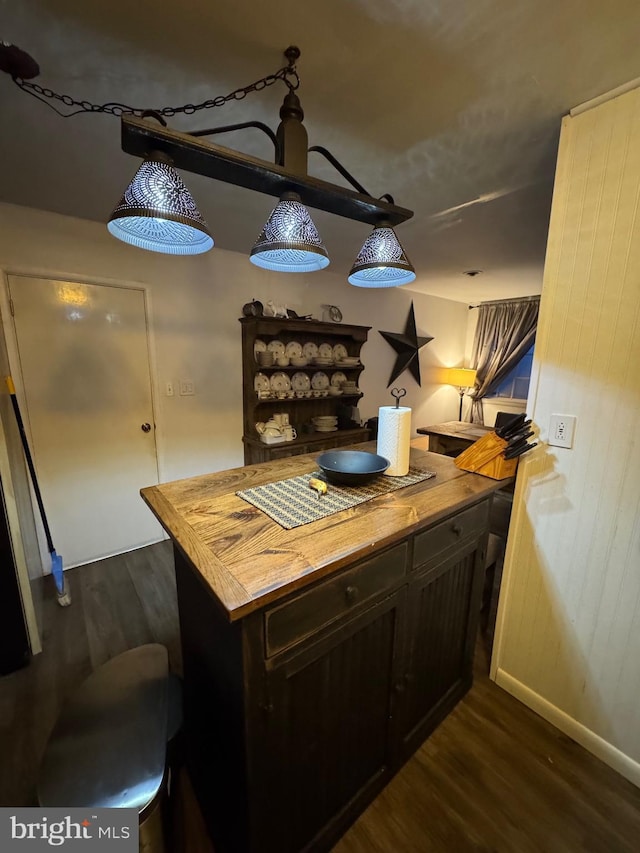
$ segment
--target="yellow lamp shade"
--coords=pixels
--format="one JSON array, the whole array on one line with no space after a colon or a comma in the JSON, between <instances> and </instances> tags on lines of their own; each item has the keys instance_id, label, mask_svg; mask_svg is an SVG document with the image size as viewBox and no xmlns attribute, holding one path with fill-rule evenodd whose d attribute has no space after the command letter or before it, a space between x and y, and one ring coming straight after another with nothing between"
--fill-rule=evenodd
<instances>
[{"instance_id":1,"label":"yellow lamp shade","mask_svg":"<svg viewBox=\"0 0 640 853\"><path fill-rule=\"evenodd\" d=\"M445 372L445 383L459 387L464 387L468 388L474 386L476 378L476 370L465 368L448 368Z\"/></svg>"}]
</instances>

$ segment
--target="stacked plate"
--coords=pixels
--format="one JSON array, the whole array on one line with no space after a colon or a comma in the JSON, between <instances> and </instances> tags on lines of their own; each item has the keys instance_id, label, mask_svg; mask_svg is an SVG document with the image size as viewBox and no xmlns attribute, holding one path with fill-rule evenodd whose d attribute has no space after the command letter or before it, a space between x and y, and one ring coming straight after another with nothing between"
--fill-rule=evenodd
<instances>
[{"instance_id":1,"label":"stacked plate","mask_svg":"<svg viewBox=\"0 0 640 853\"><path fill-rule=\"evenodd\" d=\"M285 354L293 361L294 358L299 359L301 358L303 353L302 346L299 342L295 341L291 341L286 344L285 349Z\"/></svg>"},{"instance_id":2,"label":"stacked plate","mask_svg":"<svg viewBox=\"0 0 640 853\"><path fill-rule=\"evenodd\" d=\"M329 367L333 366L333 359L331 358L318 356L318 357L313 358L313 362L314 366Z\"/></svg>"},{"instance_id":3,"label":"stacked plate","mask_svg":"<svg viewBox=\"0 0 640 853\"><path fill-rule=\"evenodd\" d=\"M343 357L336 363L341 367L355 367L360 365L360 361L358 357Z\"/></svg>"},{"instance_id":4,"label":"stacked plate","mask_svg":"<svg viewBox=\"0 0 640 853\"><path fill-rule=\"evenodd\" d=\"M317 432L328 432L337 431L337 416L318 416L311 419Z\"/></svg>"},{"instance_id":5,"label":"stacked plate","mask_svg":"<svg viewBox=\"0 0 640 853\"><path fill-rule=\"evenodd\" d=\"M359 394L359 390L355 381L347 381L341 384L341 388L344 395L352 395Z\"/></svg>"}]
</instances>

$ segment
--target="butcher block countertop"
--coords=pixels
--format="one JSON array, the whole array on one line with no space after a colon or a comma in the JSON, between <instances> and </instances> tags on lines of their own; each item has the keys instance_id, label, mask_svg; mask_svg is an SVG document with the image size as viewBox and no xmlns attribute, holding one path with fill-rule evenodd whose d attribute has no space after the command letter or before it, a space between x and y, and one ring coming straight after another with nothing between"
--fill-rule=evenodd
<instances>
[{"instance_id":1,"label":"butcher block countertop","mask_svg":"<svg viewBox=\"0 0 640 853\"><path fill-rule=\"evenodd\" d=\"M428 451L428 436L412 440L411 464L437 473L436 477L386 494L352 508L290 530L285 530L261 511L237 496L237 491L289 478L317 470L316 453L227 470L141 489L141 495L176 545L198 572L232 622L254 611L374 553L406 536L489 496L505 483L458 470L451 459ZM353 447L376 453L375 441Z\"/></svg>"}]
</instances>

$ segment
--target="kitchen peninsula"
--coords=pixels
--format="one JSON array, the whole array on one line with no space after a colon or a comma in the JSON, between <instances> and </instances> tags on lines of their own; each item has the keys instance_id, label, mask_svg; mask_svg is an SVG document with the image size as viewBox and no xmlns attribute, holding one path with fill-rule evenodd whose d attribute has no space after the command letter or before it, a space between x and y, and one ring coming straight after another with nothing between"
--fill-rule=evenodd
<instances>
[{"instance_id":1,"label":"kitchen peninsula","mask_svg":"<svg viewBox=\"0 0 640 853\"><path fill-rule=\"evenodd\" d=\"M427 437L413 440L410 465L437 473L434 477L316 521L287 531L235 492L317 470L313 454L253 465L143 489L142 496L173 540L183 654L187 761L194 788L218 852L328 850L471 686L474 641L481 594L491 496L502 483L458 470L451 459L427 451ZM375 443L357 446L375 452Z\"/></svg>"}]
</instances>

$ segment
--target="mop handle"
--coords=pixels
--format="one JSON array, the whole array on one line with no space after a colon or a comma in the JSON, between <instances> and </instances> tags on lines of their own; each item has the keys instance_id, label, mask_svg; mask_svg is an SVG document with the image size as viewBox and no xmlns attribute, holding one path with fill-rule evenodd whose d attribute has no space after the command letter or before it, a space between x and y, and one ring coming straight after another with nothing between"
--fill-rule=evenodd
<instances>
[{"instance_id":1,"label":"mop handle","mask_svg":"<svg viewBox=\"0 0 640 853\"><path fill-rule=\"evenodd\" d=\"M49 553L53 553L55 549L53 543L47 519L41 494L23 423L16 395L16 390L11 376L6 376L6 383L11 399L23 447L37 503L39 508L44 529Z\"/></svg>"}]
</instances>

